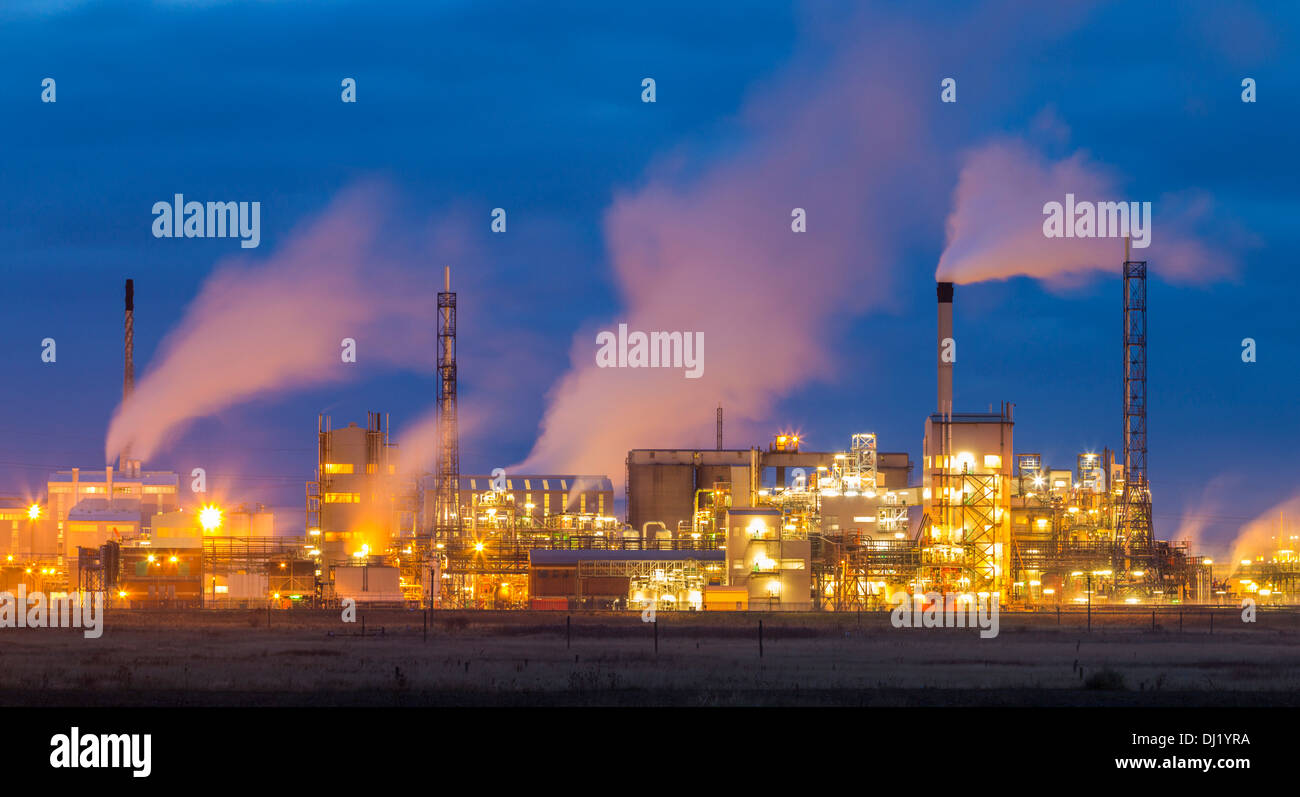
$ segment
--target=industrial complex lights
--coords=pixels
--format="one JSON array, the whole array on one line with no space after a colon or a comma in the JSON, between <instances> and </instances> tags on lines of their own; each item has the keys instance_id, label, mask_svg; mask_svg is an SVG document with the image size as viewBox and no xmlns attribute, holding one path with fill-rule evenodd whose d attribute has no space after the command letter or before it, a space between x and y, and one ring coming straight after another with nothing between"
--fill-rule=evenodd
<instances>
[{"instance_id":1,"label":"industrial complex lights","mask_svg":"<svg viewBox=\"0 0 1300 797\"><path fill-rule=\"evenodd\" d=\"M209 504L202 507L199 513L199 522L204 531L210 533L216 531L222 525L222 512L217 506Z\"/></svg>"}]
</instances>

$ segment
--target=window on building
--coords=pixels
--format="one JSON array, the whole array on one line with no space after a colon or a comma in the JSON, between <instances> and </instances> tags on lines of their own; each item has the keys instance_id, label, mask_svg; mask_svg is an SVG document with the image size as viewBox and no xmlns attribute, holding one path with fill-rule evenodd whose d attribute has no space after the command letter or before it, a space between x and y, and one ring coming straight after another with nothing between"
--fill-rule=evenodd
<instances>
[{"instance_id":1,"label":"window on building","mask_svg":"<svg viewBox=\"0 0 1300 797\"><path fill-rule=\"evenodd\" d=\"M360 503L360 493L328 492L323 495L323 503Z\"/></svg>"},{"instance_id":2,"label":"window on building","mask_svg":"<svg viewBox=\"0 0 1300 797\"><path fill-rule=\"evenodd\" d=\"M354 474L354 465L351 463L324 463L322 467L323 472L327 474Z\"/></svg>"}]
</instances>

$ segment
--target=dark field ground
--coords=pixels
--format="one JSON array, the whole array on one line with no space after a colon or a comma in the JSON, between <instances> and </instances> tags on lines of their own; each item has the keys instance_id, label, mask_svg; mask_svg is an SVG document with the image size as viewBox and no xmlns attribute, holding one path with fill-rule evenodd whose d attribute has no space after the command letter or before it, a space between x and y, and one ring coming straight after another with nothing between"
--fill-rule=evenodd
<instances>
[{"instance_id":1,"label":"dark field ground","mask_svg":"<svg viewBox=\"0 0 1300 797\"><path fill-rule=\"evenodd\" d=\"M0 629L0 706L243 706L600 705L719 706L723 705L1300 706L1300 612L1261 611L1256 624L1243 623L1236 609L1215 609L1211 633L1209 609L1184 609L1159 612L1153 631L1151 612L1094 612L1091 634L1084 613L1002 613L1000 636L984 640L972 629L894 629L887 614L659 614L658 634L635 613L434 612L425 641L421 611L360 610L357 624L343 624L335 611L296 610L275 612L255 611L157 612L110 610L101 639L84 639L80 629ZM759 657L759 620L763 623L763 655Z\"/></svg>"}]
</instances>

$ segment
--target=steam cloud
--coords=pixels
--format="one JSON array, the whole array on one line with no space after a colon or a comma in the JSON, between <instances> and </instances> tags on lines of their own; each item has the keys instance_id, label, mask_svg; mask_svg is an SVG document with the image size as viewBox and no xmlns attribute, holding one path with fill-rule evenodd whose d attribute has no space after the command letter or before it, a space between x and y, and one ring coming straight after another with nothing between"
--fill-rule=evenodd
<instances>
[{"instance_id":1,"label":"steam cloud","mask_svg":"<svg viewBox=\"0 0 1300 797\"><path fill-rule=\"evenodd\" d=\"M1296 527L1300 516L1300 495L1295 495L1273 507L1242 527L1233 543L1229 561L1232 566L1245 559L1253 559L1262 556L1266 562L1274 555L1279 548L1295 550L1300 541L1284 540L1282 545L1278 544L1279 527L1282 526L1284 538L1300 534Z\"/></svg>"},{"instance_id":2,"label":"steam cloud","mask_svg":"<svg viewBox=\"0 0 1300 797\"><path fill-rule=\"evenodd\" d=\"M751 146L689 179L662 163L642 190L618 196L605 217L606 240L624 311L578 334L571 348L571 369L554 388L537 443L524 463L513 468L607 474L619 482L627 449L646 446L712 444L715 404L724 402L730 439L746 438L792 387L829 374L836 319L880 307L889 301L890 263L896 262L901 233L895 206L927 179L925 112L914 99L924 89L912 83L910 36L880 25L880 39L867 46L852 46L818 79L796 74L787 84L759 92L744 113ZM596 332L616 329L623 322L633 331L703 332L703 378L686 380L681 369L598 368L595 364ZM807 233L792 232L792 209L807 210Z\"/></svg>"},{"instance_id":3,"label":"steam cloud","mask_svg":"<svg viewBox=\"0 0 1300 797\"><path fill-rule=\"evenodd\" d=\"M1229 476L1219 475L1210 479L1206 486L1197 498L1188 505L1181 519L1177 533L1171 539L1188 541L1191 549L1195 552L1204 552L1213 551L1217 554L1221 554L1227 550L1231 542L1223 539L1212 539L1212 535L1207 533L1228 507L1224 499L1236 486Z\"/></svg>"},{"instance_id":4,"label":"steam cloud","mask_svg":"<svg viewBox=\"0 0 1300 797\"><path fill-rule=\"evenodd\" d=\"M299 231L266 263L254 265L239 259L219 265L179 324L163 342L150 370L137 384L134 394L117 409L107 433L106 456L110 462L128 445L132 458L149 458L192 421L265 393L341 380L358 366L341 362L341 340L350 337L357 341L359 362L401 363L415 358L404 342L422 339L402 331L406 323L428 325L429 298L420 299L416 290L401 287L397 270L390 273L380 253L378 234L382 193L376 186L363 186L344 193L312 223Z\"/></svg>"},{"instance_id":5,"label":"steam cloud","mask_svg":"<svg viewBox=\"0 0 1300 797\"><path fill-rule=\"evenodd\" d=\"M1118 238L1047 238L1043 230L1045 202L1064 202L1067 193L1075 195L1077 202L1152 201L1151 247L1133 250L1133 259L1152 259L1152 268L1165 278L1188 282L1210 281L1235 272L1235 261L1230 252L1198 240L1194 231L1210 222L1215 208L1207 196L1197 192L1170 193L1158 198L1137 196L1124 192L1113 172L1079 152L1055 163L1048 160L1019 138L996 139L969 153L961 171L947 223L947 244L939 262L936 279L964 283L1024 276L1062 283L1096 270L1116 271L1123 258L1123 241ZM1243 242L1244 236L1234 227L1220 223L1228 238Z\"/></svg>"},{"instance_id":6,"label":"steam cloud","mask_svg":"<svg viewBox=\"0 0 1300 797\"><path fill-rule=\"evenodd\" d=\"M436 463L440 444L436 407L421 415L394 435L397 442L397 461L399 470L404 473L414 474L433 469ZM457 427L462 449L465 441L473 436L490 418L490 407L460 403L457 412Z\"/></svg>"}]
</instances>

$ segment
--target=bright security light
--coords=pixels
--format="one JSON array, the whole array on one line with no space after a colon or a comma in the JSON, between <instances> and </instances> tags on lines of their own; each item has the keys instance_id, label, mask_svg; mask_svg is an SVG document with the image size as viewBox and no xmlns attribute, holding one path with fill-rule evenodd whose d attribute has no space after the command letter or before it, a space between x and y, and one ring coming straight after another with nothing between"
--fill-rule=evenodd
<instances>
[{"instance_id":1,"label":"bright security light","mask_svg":"<svg viewBox=\"0 0 1300 797\"><path fill-rule=\"evenodd\" d=\"M209 504L202 507L199 513L199 518L200 524L205 531L213 531L220 527L222 523L222 511L214 505Z\"/></svg>"}]
</instances>

